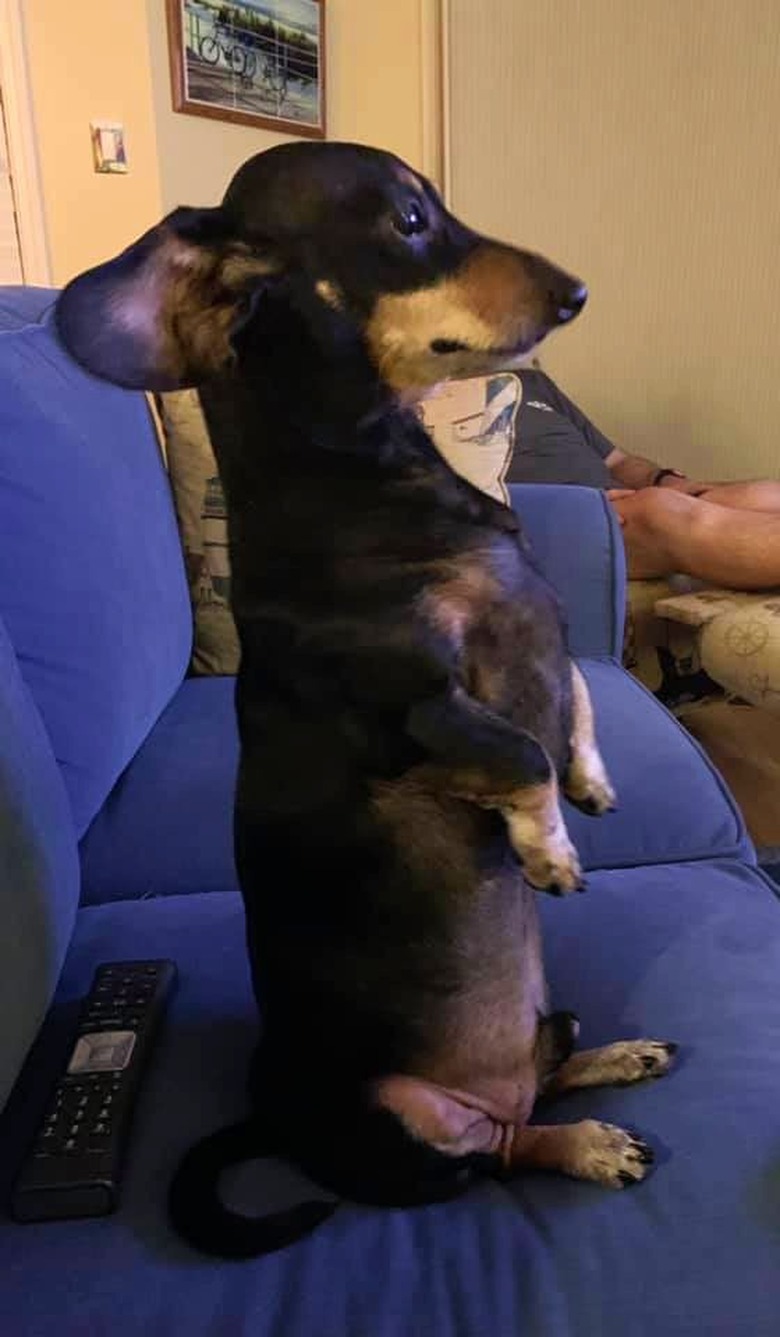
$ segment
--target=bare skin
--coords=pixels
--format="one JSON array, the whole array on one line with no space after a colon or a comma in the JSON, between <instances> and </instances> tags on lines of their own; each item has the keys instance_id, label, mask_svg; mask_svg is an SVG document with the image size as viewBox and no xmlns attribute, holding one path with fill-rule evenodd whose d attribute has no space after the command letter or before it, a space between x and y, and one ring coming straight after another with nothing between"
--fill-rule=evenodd
<instances>
[{"instance_id":1,"label":"bare skin","mask_svg":"<svg viewBox=\"0 0 780 1337\"><path fill-rule=\"evenodd\" d=\"M715 585L742 590L770 589L780 585L780 483L770 480L712 483L668 477L657 487L648 484L659 466L616 450L605 461L615 481L623 485L607 493L622 527L630 578L650 580L681 572Z\"/></svg>"}]
</instances>

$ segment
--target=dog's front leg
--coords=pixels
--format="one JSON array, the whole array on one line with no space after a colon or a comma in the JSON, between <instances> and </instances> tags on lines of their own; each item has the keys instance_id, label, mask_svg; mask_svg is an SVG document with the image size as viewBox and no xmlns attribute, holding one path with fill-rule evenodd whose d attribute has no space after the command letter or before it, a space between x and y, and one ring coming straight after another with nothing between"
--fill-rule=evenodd
<instances>
[{"instance_id":1,"label":"dog's front leg","mask_svg":"<svg viewBox=\"0 0 780 1337\"><path fill-rule=\"evenodd\" d=\"M612 1188L623 1188L643 1179L654 1159L652 1149L640 1139L622 1128L588 1118L576 1123L550 1126L538 1125L515 1128L511 1146L504 1160L509 1171L531 1168L561 1172L574 1178L593 1181Z\"/></svg>"},{"instance_id":2,"label":"dog's front leg","mask_svg":"<svg viewBox=\"0 0 780 1337\"><path fill-rule=\"evenodd\" d=\"M592 704L587 684L578 666L571 662L572 697L572 730L570 742L571 758L564 780L564 793L569 800L582 810L592 815L600 815L615 808L616 800L615 792L610 782L596 739Z\"/></svg>"},{"instance_id":3,"label":"dog's front leg","mask_svg":"<svg viewBox=\"0 0 780 1337\"><path fill-rule=\"evenodd\" d=\"M525 877L533 886L563 895L582 886L582 876L577 853L569 838L561 811L557 777L545 748L530 734L511 724L468 695L461 687L455 686L414 706L407 717L407 732L431 754L439 784L452 795L501 811L506 820L510 839L524 866Z\"/></svg>"}]
</instances>

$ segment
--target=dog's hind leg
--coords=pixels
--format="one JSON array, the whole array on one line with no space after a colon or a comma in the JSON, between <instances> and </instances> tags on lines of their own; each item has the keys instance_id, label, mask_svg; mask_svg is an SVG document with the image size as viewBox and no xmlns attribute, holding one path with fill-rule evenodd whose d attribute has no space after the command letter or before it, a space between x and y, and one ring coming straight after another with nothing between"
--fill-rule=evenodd
<instances>
[{"instance_id":1,"label":"dog's hind leg","mask_svg":"<svg viewBox=\"0 0 780 1337\"><path fill-rule=\"evenodd\" d=\"M571 662L572 693L572 730L570 742L571 757L563 785L565 795L575 806L592 815L600 815L615 808L616 800L615 792L611 784L596 741L593 712L588 686L578 666Z\"/></svg>"},{"instance_id":2,"label":"dog's hind leg","mask_svg":"<svg viewBox=\"0 0 780 1337\"><path fill-rule=\"evenodd\" d=\"M470 1102L469 1098L416 1078L396 1076L385 1079L376 1086L377 1099L384 1108L393 1112L416 1141L467 1164L475 1158L483 1173L505 1176L522 1169L531 1168L561 1172L575 1178L590 1180L619 1189L642 1179L653 1161L653 1152L641 1139L618 1127L592 1120L566 1125L515 1125L509 1120L498 1119Z\"/></svg>"},{"instance_id":3,"label":"dog's hind leg","mask_svg":"<svg viewBox=\"0 0 780 1337\"><path fill-rule=\"evenodd\" d=\"M544 1095L550 1095L585 1087L612 1085L625 1085L663 1076L669 1071L677 1051L675 1043L645 1039L616 1042L603 1047L574 1053L564 1061L544 1084Z\"/></svg>"},{"instance_id":4,"label":"dog's hind leg","mask_svg":"<svg viewBox=\"0 0 780 1337\"><path fill-rule=\"evenodd\" d=\"M535 1125L515 1129L508 1160L509 1171L531 1168L561 1172L574 1178L593 1181L609 1187L623 1188L640 1181L644 1177L654 1158L651 1148L631 1133L616 1126L589 1119L577 1123L551 1126Z\"/></svg>"}]
</instances>

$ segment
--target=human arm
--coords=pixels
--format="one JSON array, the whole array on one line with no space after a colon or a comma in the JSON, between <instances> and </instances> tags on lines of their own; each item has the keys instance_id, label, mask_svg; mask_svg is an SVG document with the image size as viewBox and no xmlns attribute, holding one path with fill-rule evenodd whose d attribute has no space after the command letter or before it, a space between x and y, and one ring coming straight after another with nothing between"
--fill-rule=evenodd
<instances>
[{"instance_id":1,"label":"human arm","mask_svg":"<svg viewBox=\"0 0 780 1337\"><path fill-rule=\"evenodd\" d=\"M697 495L706 490L709 484L688 478L678 472L666 473L659 477L665 467L649 459L613 448L609 455L605 456L605 463L617 487L636 491L648 487L658 486L691 495Z\"/></svg>"}]
</instances>

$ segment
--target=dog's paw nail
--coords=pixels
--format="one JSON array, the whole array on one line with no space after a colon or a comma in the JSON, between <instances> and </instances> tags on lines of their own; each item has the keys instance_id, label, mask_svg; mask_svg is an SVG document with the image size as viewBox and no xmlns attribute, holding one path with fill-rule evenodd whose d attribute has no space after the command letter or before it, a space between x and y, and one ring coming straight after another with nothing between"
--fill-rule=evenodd
<instances>
[{"instance_id":1,"label":"dog's paw nail","mask_svg":"<svg viewBox=\"0 0 780 1337\"><path fill-rule=\"evenodd\" d=\"M678 1043L674 1042L663 1042L662 1047L671 1058L678 1053L680 1047Z\"/></svg>"}]
</instances>

